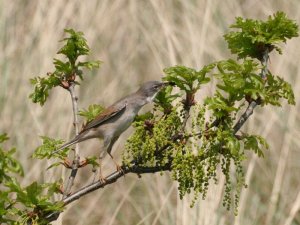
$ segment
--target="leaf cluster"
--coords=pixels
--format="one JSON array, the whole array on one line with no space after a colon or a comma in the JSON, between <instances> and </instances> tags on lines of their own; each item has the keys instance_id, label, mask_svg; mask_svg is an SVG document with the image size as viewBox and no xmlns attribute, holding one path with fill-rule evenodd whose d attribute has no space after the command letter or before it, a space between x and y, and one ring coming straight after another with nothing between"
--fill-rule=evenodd
<instances>
[{"instance_id":1,"label":"leaf cluster","mask_svg":"<svg viewBox=\"0 0 300 225\"><path fill-rule=\"evenodd\" d=\"M9 150L8 151L4 150L3 146L2 146L5 141L9 139L7 135L8 134L3 133L5 134L0 134L0 184L6 182L11 181L12 177L13 174L23 176L24 174L23 168L22 167L20 163L14 158L14 154L16 153L16 149L14 148L13 148Z\"/></svg>"},{"instance_id":2,"label":"leaf cluster","mask_svg":"<svg viewBox=\"0 0 300 225\"><path fill-rule=\"evenodd\" d=\"M293 90L290 83L289 83L279 76L275 76L268 72L267 77L266 86L265 86L263 98L263 104L270 104L276 106L281 106L281 99L286 99L288 103L288 104L295 105L295 98Z\"/></svg>"},{"instance_id":3,"label":"leaf cluster","mask_svg":"<svg viewBox=\"0 0 300 225\"><path fill-rule=\"evenodd\" d=\"M26 187L22 187L14 178L12 181L6 184L8 191L2 193L7 201L6 204L6 214L3 218L3 222L10 222L17 221L21 224L49 224L49 222L45 219L47 214L51 212L62 211L63 209L63 202L53 202L53 195L59 192L60 183L45 183L41 184L34 182ZM13 200L10 199L8 194L10 194L14 193L17 197Z\"/></svg>"},{"instance_id":4,"label":"leaf cluster","mask_svg":"<svg viewBox=\"0 0 300 225\"><path fill-rule=\"evenodd\" d=\"M185 66L179 65L173 67L165 68L163 72L167 75L164 78L164 80L168 81L173 83L183 91L185 92L186 97L184 101L185 108L188 109L193 105L195 104L194 97L195 97L195 93L200 89L201 85L208 83L210 79L207 75L215 66L215 64L213 63L203 67L202 69L197 71L197 70Z\"/></svg>"},{"instance_id":5,"label":"leaf cluster","mask_svg":"<svg viewBox=\"0 0 300 225\"><path fill-rule=\"evenodd\" d=\"M79 115L85 118L86 120L86 122L90 122L92 120L104 110L104 107L100 105L96 104L89 105L87 109L83 109L79 111L78 115Z\"/></svg>"},{"instance_id":6,"label":"leaf cluster","mask_svg":"<svg viewBox=\"0 0 300 225\"><path fill-rule=\"evenodd\" d=\"M39 184L34 182L26 187L21 186L15 177L17 175L24 175L23 169L19 161L14 158L15 148L7 151L3 149L2 145L4 141L8 140L7 134L0 134L0 182L2 185L0 191L0 224L25 224L29 223L34 224L49 224L44 218L47 212L61 211L64 204L57 202L53 204L52 198L54 194L59 192L59 182Z\"/></svg>"},{"instance_id":7,"label":"leaf cluster","mask_svg":"<svg viewBox=\"0 0 300 225\"><path fill-rule=\"evenodd\" d=\"M206 66L205 66L200 70L198 71L192 68L191 68L181 65L176 66L167 68L164 69L164 72L167 76L163 79L170 82L172 82L179 88L187 93L194 93L199 90L202 84L207 84L210 80L210 78L206 76L215 66L215 64L211 64Z\"/></svg>"},{"instance_id":8,"label":"leaf cluster","mask_svg":"<svg viewBox=\"0 0 300 225\"><path fill-rule=\"evenodd\" d=\"M174 100L181 96L182 95L179 93L174 94L173 92L172 94L173 88L172 86L167 86L167 87L160 91L156 96L154 100L154 102L159 109L160 110L164 112L164 114L168 114L171 113L173 106L172 104Z\"/></svg>"},{"instance_id":9,"label":"leaf cluster","mask_svg":"<svg viewBox=\"0 0 300 225\"><path fill-rule=\"evenodd\" d=\"M282 53L279 44L287 40L298 36L298 26L295 21L288 19L284 12L277 12L269 17L267 21L248 19L237 17L235 23L229 27L239 30L237 31L232 31L224 35L224 37L228 44L228 48L230 49L232 54L237 54L239 58L243 58L250 57L260 59L262 59L262 56L265 51L271 52L275 48L277 52Z\"/></svg>"},{"instance_id":10,"label":"leaf cluster","mask_svg":"<svg viewBox=\"0 0 300 225\"><path fill-rule=\"evenodd\" d=\"M235 190L234 206L237 210L239 195L241 190L245 185L242 163L245 159L245 150L251 150L259 156L263 156L263 150L269 148L266 142L262 137L253 135L248 135L241 138L236 136L232 130L232 121L229 119L220 123L218 127L207 129L207 120L203 119L209 107L198 104L192 108L192 127L193 133L191 134L192 138L181 148L177 148L176 154L172 163L172 169L173 179L177 180L179 184L179 190L181 199L185 194L193 193L195 197L192 206L200 194L204 200L206 196L208 188L211 183L217 183L219 178L217 174L220 169L225 177L225 190L223 202L224 206L230 209L232 202L232 194ZM236 173L235 182L230 174L233 166Z\"/></svg>"},{"instance_id":11,"label":"leaf cluster","mask_svg":"<svg viewBox=\"0 0 300 225\"><path fill-rule=\"evenodd\" d=\"M56 53L64 56L66 60L61 60L54 57L53 63L55 67L55 71L47 73L47 77L42 77L38 76L30 80L32 85L34 86L34 90L29 96L34 103L38 103L43 106L49 95L49 91L53 88L59 86L68 89L71 85L76 84L80 84L76 80L77 75L83 81L83 74L82 69L86 68L87 69L99 68L101 61L79 61L79 57L87 55L90 53L90 49L85 38L84 37L82 32L77 32L72 29L65 29L65 32L68 36L62 40L64 46Z\"/></svg>"},{"instance_id":12,"label":"leaf cluster","mask_svg":"<svg viewBox=\"0 0 300 225\"><path fill-rule=\"evenodd\" d=\"M265 79L263 79L260 71L264 68L254 61L247 59L241 62L230 59L217 62L217 71L214 75L218 80L216 93L212 97L208 97L205 99L205 103L213 112L216 117L219 118L230 115L230 113L239 111L243 105L242 101L250 102L255 101L262 106L269 104L277 106L281 106L281 100L286 99L289 104L295 104L294 94L290 84L278 76L275 76L269 71ZM237 107L237 103L241 104Z\"/></svg>"},{"instance_id":13,"label":"leaf cluster","mask_svg":"<svg viewBox=\"0 0 300 225\"><path fill-rule=\"evenodd\" d=\"M227 60L218 62L217 69L218 67L218 73L214 75L221 82L217 84L217 88L221 90L227 94L227 99L232 102L239 101L245 98L245 96L249 96L252 100L257 100L261 94L262 90L264 87L264 82L259 73L259 69L261 69L258 64L252 60L245 60L240 63L234 60L231 59Z\"/></svg>"},{"instance_id":14,"label":"leaf cluster","mask_svg":"<svg viewBox=\"0 0 300 225\"><path fill-rule=\"evenodd\" d=\"M127 141L125 146L125 150L123 153L123 163L129 167L132 161L132 160L138 163L135 165L147 166L151 166L158 165L162 166L169 162L168 153L167 147L164 154L157 154L157 150L163 148L166 146L170 147L174 145L174 144L170 139L173 135L179 132L181 123L180 119L174 107L171 112L164 116L160 117L155 116L148 113L144 115L138 117L133 124L135 130L134 134L130 136Z\"/></svg>"},{"instance_id":15,"label":"leaf cluster","mask_svg":"<svg viewBox=\"0 0 300 225\"><path fill-rule=\"evenodd\" d=\"M58 158L63 159L66 157L69 150L69 148L66 148L59 152L55 153L54 153L60 146L60 145L64 143L64 141L60 139L58 140L45 136L41 136L42 142L43 142L34 152L32 156L34 158L38 159L42 159L46 158L49 159L53 157L57 157Z\"/></svg>"},{"instance_id":16,"label":"leaf cluster","mask_svg":"<svg viewBox=\"0 0 300 225\"><path fill-rule=\"evenodd\" d=\"M153 114L144 115L134 123L135 131L127 141L123 159L124 163L128 166L135 162L142 166L155 166L171 164L172 176L178 183L179 194L182 199L187 194L193 193L195 197L192 206L199 196L205 197L210 184L219 180L218 172L222 171L225 181L223 204L228 210L233 206L237 213L239 198L242 188L246 187L243 163L246 158L246 152L251 151L260 157L264 156L264 150L269 148L266 140L261 136L244 133L236 135L235 125L242 120L236 116L243 114L244 106L253 102L263 107L269 104L279 106L284 98L290 105L295 103L293 91L290 84L280 77L272 74L266 67L266 61L262 62L262 57L274 49L280 51L278 45L293 37L298 36L298 27L294 21L288 19L284 13L278 12L265 21L239 18L231 27L240 30L224 35L232 53L236 53L241 60L237 61L232 59L219 61L205 66L200 70L195 69L181 65L171 67L164 69L165 75L164 80L174 83L177 89L170 87L157 95L156 104L156 109ZM216 78L217 83L215 92L210 96L204 97L204 105L196 102L194 97L203 85L211 81ZM231 176L233 171L236 176ZM179 94L175 93L179 88ZM186 123L187 119L192 122ZM186 124L191 125L186 128Z\"/></svg>"}]
</instances>

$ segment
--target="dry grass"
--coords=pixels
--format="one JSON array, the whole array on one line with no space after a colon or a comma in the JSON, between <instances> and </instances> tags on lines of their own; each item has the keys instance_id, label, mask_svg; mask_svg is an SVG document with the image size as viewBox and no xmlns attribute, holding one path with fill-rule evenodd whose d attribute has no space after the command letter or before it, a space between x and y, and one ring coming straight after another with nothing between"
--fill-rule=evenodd
<instances>
[{"instance_id":1,"label":"dry grass","mask_svg":"<svg viewBox=\"0 0 300 225\"><path fill-rule=\"evenodd\" d=\"M25 167L26 176L22 183L27 184L35 180L48 180L60 175L61 171L45 172L46 164L28 157L40 143L39 135L68 139L72 136L71 117L71 104L68 94L61 90L54 90L47 104L43 108L30 102L28 96L31 90L28 80L32 76L44 74L52 69L52 58L60 46L58 42L62 37L64 28L72 27L84 32L93 52L93 58L101 59L104 63L101 70L87 74L85 82L78 91L81 108L93 103L108 105L123 95L132 91L144 80L162 78L162 69L170 65L181 64L199 68L206 63L223 59L230 56L222 36L236 16L263 18L278 10L283 10L292 18L300 23L299 1L281 1L277 0L259 1L230 0L218 1L190 0L182 1L136 0L118 1L106 0L74 1L2 0L0 11L0 69L0 104L1 132L7 132L11 138L10 144L15 145L19 151L19 158ZM273 73L282 75L293 84L298 106L292 107L286 105L278 109L270 107L263 110L257 110L247 125L249 131L266 137L271 145L271 149L263 160L250 155L245 166L249 188L243 191L240 201L240 213L236 218L221 206L222 186L222 177L218 185L212 186L205 201L199 201L193 209L189 208L190 198L179 200L175 182L171 182L169 175L146 175L141 179L131 175L104 189L93 193L71 205L55 224L88 224L157 225L161 224L194 225L198 224L205 225L229 224L244 225L293 225L300 224L299 210L300 206L300 153L299 106L300 72L298 67L300 47L299 39L294 39L286 45L282 56L272 55L270 67ZM97 152L97 141L91 141L81 145ZM106 160L106 172L112 171L111 162ZM117 142L118 154L123 147L124 140ZM89 177L90 171L86 170L80 176ZM202 95L211 94L208 87ZM77 179L79 184L87 178ZM92 154L91 150L83 154Z\"/></svg>"}]
</instances>

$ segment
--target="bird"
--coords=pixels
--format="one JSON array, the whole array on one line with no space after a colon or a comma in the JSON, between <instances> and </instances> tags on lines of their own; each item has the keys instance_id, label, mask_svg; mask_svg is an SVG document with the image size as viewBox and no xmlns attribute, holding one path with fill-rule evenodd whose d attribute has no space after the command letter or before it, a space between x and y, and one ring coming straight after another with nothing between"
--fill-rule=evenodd
<instances>
[{"instance_id":1,"label":"bird","mask_svg":"<svg viewBox=\"0 0 300 225\"><path fill-rule=\"evenodd\" d=\"M92 120L85 125L83 127L79 134L71 140L60 147L51 154L53 154L62 150L74 144L90 139L94 138L98 138L103 139L103 144L100 155L99 160L103 159L108 153L116 165L118 171L123 169L116 163L111 154L112 148L114 144L118 139L123 132L129 128L141 108L148 103L152 102L158 92L165 86L170 84L170 82L152 81L148 81L141 85L141 86L136 92L129 95L121 99L107 108L98 115ZM101 162L100 165L100 179L102 179L101 168Z\"/></svg>"}]
</instances>

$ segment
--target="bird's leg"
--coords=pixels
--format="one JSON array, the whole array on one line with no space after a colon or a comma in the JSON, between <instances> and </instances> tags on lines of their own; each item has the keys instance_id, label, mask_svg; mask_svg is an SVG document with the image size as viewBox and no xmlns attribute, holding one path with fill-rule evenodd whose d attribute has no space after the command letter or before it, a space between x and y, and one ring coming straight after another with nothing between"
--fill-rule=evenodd
<instances>
[{"instance_id":1,"label":"bird's leg","mask_svg":"<svg viewBox=\"0 0 300 225\"><path fill-rule=\"evenodd\" d=\"M124 172L122 168L114 159L110 152L108 153L116 166L117 171L121 171L123 174Z\"/></svg>"},{"instance_id":2,"label":"bird's leg","mask_svg":"<svg viewBox=\"0 0 300 225\"><path fill-rule=\"evenodd\" d=\"M101 183L106 183L106 179L104 177L102 173L102 170L101 157L99 159L99 179Z\"/></svg>"},{"instance_id":3,"label":"bird's leg","mask_svg":"<svg viewBox=\"0 0 300 225\"><path fill-rule=\"evenodd\" d=\"M119 137L120 136L115 136L117 137L114 137L110 139L105 140L104 144L108 144L104 146L107 146L106 151L109 155L113 161L116 166L117 171L121 171L124 175L124 172L120 165L116 162L111 154L112 149L113 145L117 140Z\"/></svg>"}]
</instances>

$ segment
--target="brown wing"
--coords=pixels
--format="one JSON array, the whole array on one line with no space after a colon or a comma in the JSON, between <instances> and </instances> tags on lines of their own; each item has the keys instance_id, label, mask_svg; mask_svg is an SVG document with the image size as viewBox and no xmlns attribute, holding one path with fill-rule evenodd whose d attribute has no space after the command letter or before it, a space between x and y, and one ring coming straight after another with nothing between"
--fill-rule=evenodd
<instances>
[{"instance_id":1,"label":"brown wing","mask_svg":"<svg viewBox=\"0 0 300 225\"><path fill-rule=\"evenodd\" d=\"M95 127L98 126L109 119L120 114L124 112L126 107L126 104L124 104L118 107L114 106L111 106L106 109L102 112L96 117L93 120L86 124L80 132L81 133L87 130Z\"/></svg>"}]
</instances>

